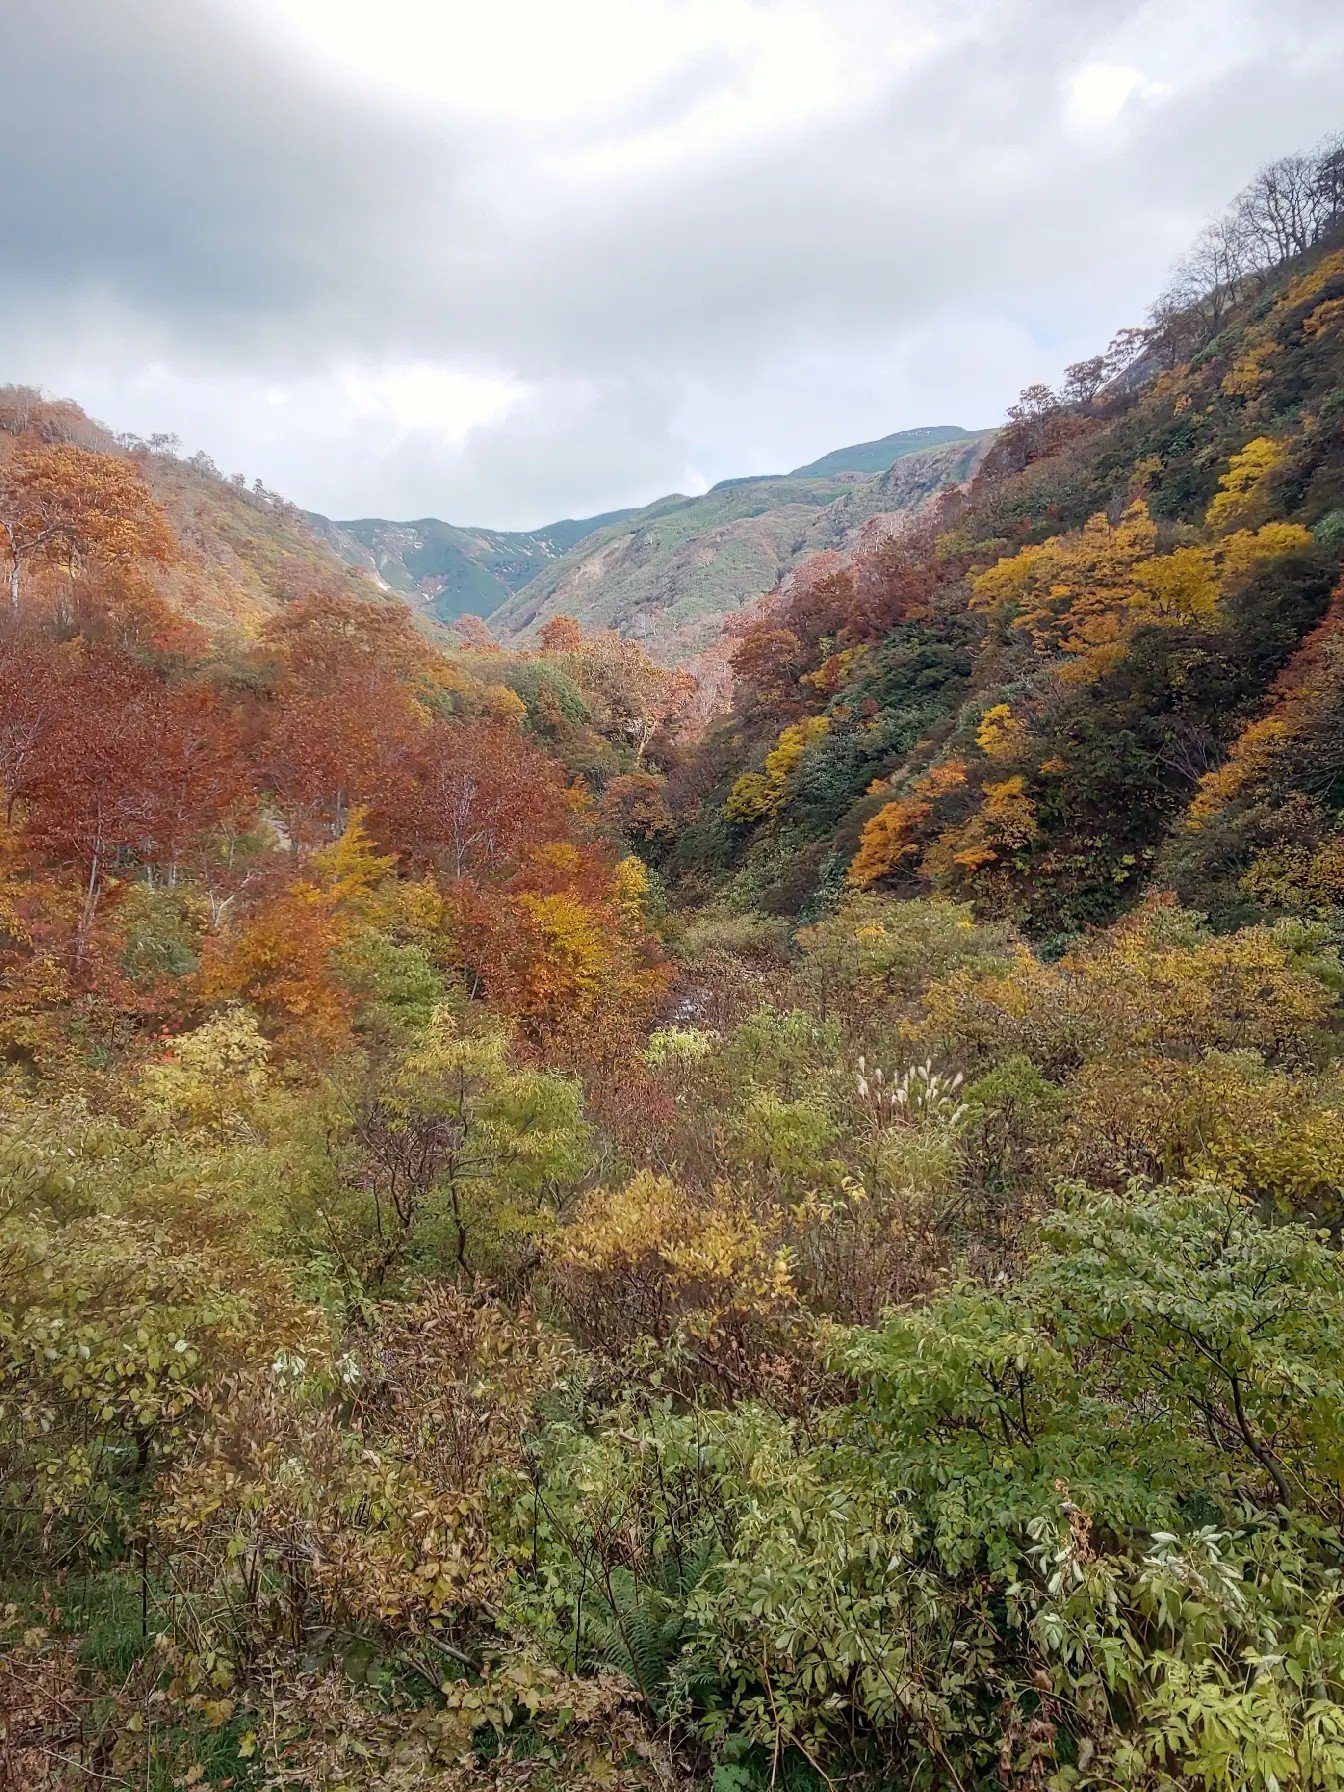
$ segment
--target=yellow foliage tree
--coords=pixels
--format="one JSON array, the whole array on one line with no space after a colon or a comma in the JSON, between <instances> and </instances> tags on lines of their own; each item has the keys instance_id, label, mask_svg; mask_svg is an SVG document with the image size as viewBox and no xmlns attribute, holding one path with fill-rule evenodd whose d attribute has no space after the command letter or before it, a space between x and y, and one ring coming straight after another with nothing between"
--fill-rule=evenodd
<instances>
[{"instance_id":1,"label":"yellow foliage tree","mask_svg":"<svg viewBox=\"0 0 1344 1792\"><path fill-rule=\"evenodd\" d=\"M1051 538L997 563L974 581L972 605L998 615L1015 629L1027 632L1040 652L1086 657L1090 668L1102 669L1116 657L1118 633L1117 618L1135 598L1134 570L1143 561L1152 557L1158 533L1142 500L1131 504L1115 527L1103 513L1094 514L1079 533Z\"/></svg>"},{"instance_id":2,"label":"yellow foliage tree","mask_svg":"<svg viewBox=\"0 0 1344 1792\"><path fill-rule=\"evenodd\" d=\"M1000 703L984 711L977 728L976 741L982 752L992 759L1010 758L1020 749L1027 737L1028 731L1021 719L1014 717L1010 704Z\"/></svg>"},{"instance_id":3,"label":"yellow foliage tree","mask_svg":"<svg viewBox=\"0 0 1344 1792\"><path fill-rule=\"evenodd\" d=\"M1027 846L1036 834L1035 808L1027 793L1025 777L1020 774L984 785L979 810L963 824L944 830L927 850L920 868L924 874L939 881L961 875L972 876L983 867L997 862L1005 852Z\"/></svg>"},{"instance_id":4,"label":"yellow foliage tree","mask_svg":"<svg viewBox=\"0 0 1344 1792\"><path fill-rule=\"evenodd\" d=\"M1178 624L1203 621L1215 612L1220 593L1209 552L1199 547L1185 547L1138 564L1134 570L1134 582L1140 594L1131 605L1135 620Z\"/></svg>"},{"instance_id":5,"label":"yellow foliage tree","mask_svg":"<svg viewBox=\"0 0 1344 1792\"><path fill-rule=\"evenodd\" d=\"M367 809L361 805L351 810L341 835L333 843L314 852L308 860L319 884L335 907L358 912L364 908L371 893L395 872L397 854L379 854L366 826Z\"/></svg>"},{"instance_id":6,"label":"yellow foliage tree","mask_svg":"<svg viewBox=\"0 0 1344 1792\"><path fill-rule=\"evenodd\" d=\"M603 970L607 954L600 917L574 895L564 892L545 895L522 894L518 902L539 948L532 958L531 975L521 1012L536 1015L590 1008L601 990Z\"/></svg>"},{"instance_id":7,"label":"yellow foliage tree","mask_svg":"<svg viewBox=\"0 0 1344 1792\"><path fill-rule=\"evenodd\" d=\"M1212 551L1224 587L1254 571L1261 565L1280 556L1303 552L1314 546L1310 531L1299 525L1279 521L1266 523L1256 530L1238 530L1224 537Z\"/></svg>"},{"instance_id":8,"label":"yellow foliage tree","mask_svg":"<svg viewBox=\"0 0 1344 1792\"><path fill-rule=\"evenodd\" d=\"M1228 470L1219 480L1219 490L1208 509L1205 519L1207 527L1222 533L1251 518L1263 502L1267 482L1284 461L1286 453L1284 446L1268 437L1261 436L1254 439L1231 458Z\"/></svg>"},{"instance_id":9,"label":"yellow foliage tree","mask_svg":"<svg viewBox=\"0 0 1344 1792\"><path fill-rule=\"evenodd\" d=\"M1194 833L1245 790L1269 774L1297 736L1292 719L1270 715L1248 725L1234 743L1223 765L1203 776L1184 817L1184 827Z\"/></svg>"},{"instance_id":10,"label":"yellow foliage tree","mask_svg":"<svg viewBox=\"0 0 1344 1792\"><path fill-rule=\"evenodd\" d=\"M829 719L825 716L812 716L782 729L775 746L765 759L763 773L745 773L735 783L724 806L724 812L728 819L746 824L779 814L786 805L788 780L797 768L808 745L829 732Z\"/></svg>"},{"instance_id":11,"label":"yellow foliage tree","mask_svg":"<svg viewBox=\"0 0 1344 1792\"><path fill-rule=\"evenodd\" d=\"M1142 498L1131 504L1115 527L1099 512L1076 534L1055 537L998 562L974 581L972 603L1014 629L1028 633L1039 652L1060 658L1059 676L1074 684L1100 677L1126 653L1135 630L1143 625L1187 626L1209 620L1228 586L1267 560L1311 546L1311 535L1297 524L1267 523L1257 530L1232 528L1255 513L1262 484L1279 463L1283 451L1263 437L1236 457L1206 520L1225 537L1211 546L1189 545L1156 555L1157 532ZM982 718L983 751L1008 756L1009 706L997 705Z\"/></svg>"},{"instance_id":12,"label":"yellow foliage tree","mask_svg":"<svg viewBox=\"0 0 1344 1792\"><path fill-rule=\"evenodd\" d=\"M768 779L760 773L744 773L736 780L724 805L724 816L735 823L749 824L762 820L772 813L772 789Z\"/></svg>"},{"instance_id":13,"label":"yellow foliage tree","mask_svg":"<svg viewBox=\"0 0 1344 1792\"><path fill-rule=\"evenodd\" d=\"M637 855L630 853L617 864L613 877L612 899L622 912L636 919L641 919L651 886L647 867Z\"/></svg>"}]
</instances>

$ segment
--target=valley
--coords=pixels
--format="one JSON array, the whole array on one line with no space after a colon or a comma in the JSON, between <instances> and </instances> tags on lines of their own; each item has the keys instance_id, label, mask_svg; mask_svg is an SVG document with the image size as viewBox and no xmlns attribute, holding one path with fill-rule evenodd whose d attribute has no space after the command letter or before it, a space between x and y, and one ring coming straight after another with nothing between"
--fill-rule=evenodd
<instances>
[{"instance_id":1,"label":"valley","mask_svg":"<svg viewBox=\"0 0 1344 1792\"><path fill-rule=\"evenodd\" d=\"M1145 321L1018 398L997 430L922 429L837 451L804 468L526 534L316 517L163 438L119 434L29 385L0 398L0 1398L0 1787L56 1792L1339 1792L1344 1758L1344 141L1266 166L1197 240Z\"/></svg>"}]
</instances>

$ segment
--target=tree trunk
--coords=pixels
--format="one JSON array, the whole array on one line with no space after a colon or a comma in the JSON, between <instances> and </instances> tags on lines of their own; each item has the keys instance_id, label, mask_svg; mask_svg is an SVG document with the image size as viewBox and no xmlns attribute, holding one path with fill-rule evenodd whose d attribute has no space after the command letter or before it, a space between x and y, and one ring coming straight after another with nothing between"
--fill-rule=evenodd
<instances>
[{"instance_id":1,"label":"tree trunk","mask_svg":"<svg viewBox=\"0 0 1344 1792\"><path fill-rule=\"evenodd\" d=\"M101 866L101 842L94 849L87 888L75 939L76 959L82 960L96 909L98 897Z\"/></svg>"},{"instance_id":2,"label":"tree trunk","mask_svg":"<svg viewBox=\"0 0 1344 1792\"><path fill-rule=\"evenodd\" d=\"M9 547L11 566L9 581L10 604L12 612L17 613L19 606L21 562L19 550L16 542L12 524L6 523L2 525Z\"/></svg>"}]
</instances>

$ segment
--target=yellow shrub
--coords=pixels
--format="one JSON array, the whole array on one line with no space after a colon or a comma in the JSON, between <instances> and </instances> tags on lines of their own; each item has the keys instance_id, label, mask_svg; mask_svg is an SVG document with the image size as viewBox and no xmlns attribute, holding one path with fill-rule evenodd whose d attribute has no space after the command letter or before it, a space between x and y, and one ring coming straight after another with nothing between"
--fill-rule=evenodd
<instances>
[{"instance_id":1,"label":"yellow shrub","mask_svg":"<svg viewBox=\"0 0 1344 1792\"><path fill-rule=\"evenodd\" d=\"M745 773L736 780L724 805L724 814L731 822L750 823L761 820L772 813L773 793L769 780L760 773Z\"/></svg>"},{"instance_id":2,"label":"yellow shrub","mask_svg":"<svg viewBox=\"0 0 1344 1792\"><path fill-rule=\"evenodd\" d=\"M1240 880L1241 888L1270 907L1323 916L1344 904L1344 835L1335 835L1314 849L1302 844L1282 843L1257 854L1249 872Z\"/></svg>"},{"instance_id":3,"label":"yellow shrub","mask_svg":"<svg viewBox=\"0 0 1344 1792\"><path fill-rule=\"evenodd\" d=\"M163 1059L140 1070L139 1090L146 1117L161 1124L176 1124L190 1128L220 1128L245 1121L269 1083L268 1068L272 1047L259 1030L255 1016L244 1007L230 1007L194 1030L177 1036Z\"/></svg>"},{"instance_id":4,"label":"yellow shrub","mask_svg":"<svg viewBox=\"0 0 1344 1792\"><path fill-rule=\"evenodd\" d=\"M1087 1065L1070 1084L1067 1119L1056 1158L1061 1171L1120 1187L1135 1174L1152 1180L1210 1182L1297 1210L1323 1201L1333 1209L1344 1191L1344 1137L1337 1112L1311 1079L1268 1070L1257 1052L1213 1052L1197 1062L1150 1058L1137 1063L1103 1061Z\"/></svg>"},{"instance_id":5,"label":"yellow shrub","mask_svg":"<svg viewBox=\"0 0 1344 1792\"><path fill-rule=\"evenodd\" d=\"M977 1061L1023 1052L1049 1074L1056 1075L1089 1060L1158 1056L1195 1058L1211 1050L1253 1049L1288 1061L1307 1054L1315 1033L1328 1017L1334 999L1321 981L1295 962L1292 937L1263 926L1214 937L1202 933L1195 917L1159 898L1150 901L1123 923L1053 965L1044 965L1023 949L1011 971L983 976L965 970L931 987L926 996L924 1039L938 1054Z\"/></svg>"},{"instance_id":6,"label":"yellow shrub","mask_svg":"<svg viewBox=\"0 0 1344 1792\"><path fill-rule=\"evenodd\" d=\"M630 1346L645 1338L661 1345L693 1333L712 1350L718 1333L729 1339L787 1311L796 1303L788 1257L776 1240L777 1226L769 1214L764 1222L738 1194L720 1186L707 1195L693 1195L668 1179L643 1170L622 1188L596 1191L585 1199L574 1221L549 1243L552 1274L567 1312L583 1338L610 1347Z\"/></svg>"},{"instance_id":7,"label":"yellow shrub","mask_svg":"<svg viewBox=\"0 0 1344 1792\"><path fill-rule=\"evenodd\" d=\"M602 1274L656 1255L670 1287L677 1291L719 1289L729 1304L792 1298L787 1263L779 1252L771 1249L762 1228L742 1198L720 1188L710 1197L693 1196L668 1179L643 1170L621 1189L597 1192L586 1199L575 1221L558 1236L557 1260L566 1267Z\"/></svg>"}]
</instances>

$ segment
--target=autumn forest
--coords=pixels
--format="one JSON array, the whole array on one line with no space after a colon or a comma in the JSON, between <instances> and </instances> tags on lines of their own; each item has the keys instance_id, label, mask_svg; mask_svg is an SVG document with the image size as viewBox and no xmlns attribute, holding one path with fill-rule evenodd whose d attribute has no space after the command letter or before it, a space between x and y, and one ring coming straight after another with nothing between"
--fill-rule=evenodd
<instances>
[{"instance_id":1,"label":"autumn forest","mask_svg":"<svg viewBox=\"0 0 1344 1792\"><path fill-rule=\"evenodd\" d=\"M342 1792L604 1788L625 1792L1093 1792L1341 1792L1344 1758L1344 143L1267 166L1197 241L1144 324L1020 399L972 472L851 553L821 552L726 622L722 642L690 667L660 663L635 639L554 614L520 646L471 615L444 627L335 554L285 498L23 386L0 388L0 1724L0 1787Z\"/></svg>"}]
</instances>

